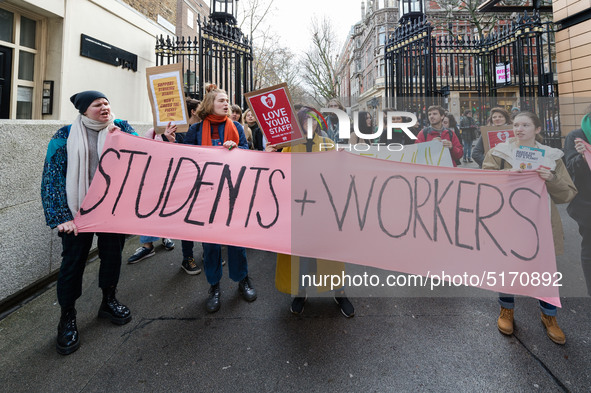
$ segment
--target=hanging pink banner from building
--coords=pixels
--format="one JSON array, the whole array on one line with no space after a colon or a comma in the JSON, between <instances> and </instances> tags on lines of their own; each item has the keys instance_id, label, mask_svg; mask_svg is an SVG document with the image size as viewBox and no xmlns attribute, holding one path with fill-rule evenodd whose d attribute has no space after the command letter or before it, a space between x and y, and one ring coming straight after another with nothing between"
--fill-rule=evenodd
<instances>
[{"instance_id":1,"label":"hanging pink banner from building","mask_svg":"<svg viewBox=\"0 0 591 393\"><path fill-rule=\"evenodd\" d=\"M146 235L233 245L281 253L340 261L429 277L451 281L461 276L464 284L501 292L533 296L559 306L560 273L556 273L556 262L550 222L549 200L545 184L535 172L522 173L436 167L366 158L344 152L304 153L273 153L172 144L144 139L116 131L107 138L98 170L75 222L81 232L110 232Z\"/></svg>"}]
</instances>

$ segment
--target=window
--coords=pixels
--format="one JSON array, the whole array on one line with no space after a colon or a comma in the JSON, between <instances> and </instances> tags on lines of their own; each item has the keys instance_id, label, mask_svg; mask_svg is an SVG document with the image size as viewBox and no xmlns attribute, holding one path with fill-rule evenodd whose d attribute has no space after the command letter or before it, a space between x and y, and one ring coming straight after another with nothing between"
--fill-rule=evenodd
<instances>
[{"instance_id":1,"label":"window","mask_svg":"<svg viewBox=\"0 0 591 393\"><path fill-rule=\"evenodd\" d=\"M193 29L194 27L194 18L195 20L194 14L191 10L187 10L187 24L189 28Z\"/></svg>"},{"instance_id":2,"label":"window","mask_svg":"<svg viewBox=\"0 0 591 393\"><path fill-rule=\"evenodd\" d=\"M4 90L4 94L2 98L0 111L3 117L11 119L26 119L41 118L41 89L42 77L39 73L39 59L41 52L40 47L41 43L40 36L41 25L42 21L31 14L22 14L15 9L10 8L8 4L1 2L4 8L0 8L0 48L12 59L2 68L0 78L0 93Z\"/></svg>"}]
</instances>

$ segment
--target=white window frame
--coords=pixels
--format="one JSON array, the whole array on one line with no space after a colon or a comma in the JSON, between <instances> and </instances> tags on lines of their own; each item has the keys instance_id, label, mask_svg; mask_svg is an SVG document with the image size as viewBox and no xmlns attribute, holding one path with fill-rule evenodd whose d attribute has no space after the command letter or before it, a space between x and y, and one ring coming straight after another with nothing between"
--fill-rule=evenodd
<instances>
[{"instance_id":1,"label":"white window frame","mask_svg":"<svg viewBox=\"0 0 591 393\"><path fill-rule=\"evenodd\" d=\"M17 109L17 92L19 86L33 88L32 107L32 119L42 119L42 85L44 77L45 64L46 60L46 48L47 26L45 18L15 6L2 2L0 4L1 8L14 14L13 29L13 42L0 41L0 45L10 48L13 50L11 71L10 104L9 119L16 119ZM35 54L34 74L33 81L18 79L19 57L20 50ZM30 48L20 45L20 38L21 18L22 16L35 21L36 25L35 49Z\"/></svg>"}]
</instances>

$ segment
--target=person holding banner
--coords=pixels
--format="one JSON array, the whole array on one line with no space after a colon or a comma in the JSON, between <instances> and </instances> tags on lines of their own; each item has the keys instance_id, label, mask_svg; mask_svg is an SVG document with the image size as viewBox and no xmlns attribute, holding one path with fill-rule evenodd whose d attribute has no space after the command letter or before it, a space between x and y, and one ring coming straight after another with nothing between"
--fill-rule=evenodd
<instances>
[{"instance_id":1,"label":"person holding banner","mask_svg":"<svg viewBox=\"0 0 591 393\"><path fill-rule=\"evenodd\" d=\"M70 99L79 114L73 123L58 130L49 143L42 176L41 195L47 225L57 229L62 242L62 260L56 286L58 302L61 308L61 315L57 330L56 350L60 355L69 355L80 347L80 337L77 328L75 302L81 296L83 275L91 246L93 241L94 233L79 233L73 219L78 212L95 174L104 145L107 133L117 130L136 135L132 127L125 121L115 119L108 100L103 93L96 91L84 91L73 95ZM118 301L115 295L119 279L125 235L112 233L97 233L98 241L98 252L100 260L99 285L104 295L98 312L98 318L108 318L113 324L122 325L132 320L130 310Z\"/></svg>"},{"instance_id":2,"label":"person holding banner","mask_svg":"<svg viewBox=\"0 0 591 393\"><path fill-rule=\"evenodd\" d=\"M508 112L504 108L496 107L491 110L487 123L488 126L496 126L511 125L512 123L511 117ZM477 141L472 151L472 159L481 167L485 157L484 150L484 143L481 135Z\"/></svg>"},{"instance_id":3,"label":"person holding banner","mask_svg":"<svg viewBox=\"0 0 591 393\"><path fill-rule=\"evenodd\" d=\"M275 285L278 290L284 293L295 295L290 306L290 311L294 314L298 315L302 313L307 299L306 289L302 284L302 276L306 274L311 275L316 274L322 276L328 275L335 276L343 276L346 264L340 262L295 256L284 254L277 254ZM314 120L314 138L306 143L293 146L284 147L281 151L290 153L317 152L329 150L334 150L334 141L320 135L321 130L319 124ZM334 291L334 300L338 304L343 315L348 318L354 317L354 307L345 294L343 287ZM302 107L297 113L297 117L300 124L307 124L312 108ZM266 145L266 151L271 152L279 151L275 145ZM330 288L317 288L322 291L328 291Z\"/></svg>"},{"instance_id":4,"label":"person holding banner","mask_svg":"<svg viewBox=\"0 0 591 393\"><path fill-rule=\"evenodd\" d=\"M230 119L229 100L226 92L217 88L213 83L206 87L207 92L196 112L202 121L191 126L188 131L184 141L184 144L204 146L223 146L231 150L235 148L248 149L248 144L241 124ZM207 280L210 285L209 297L206 303L206 310L211 313L217 312L220 308L220 287L219 283L222 277L222 267L221 244L202 243L204 254L204 268ZM248 267L245 247L228 246L228 263L229 275L232 280L239 283L238 288L240 293L245 300L249 302L256 300L257 295L248 275Z\"/></svg>"},{"instance_id":5,"label":"person holding banner","mask_svg":"<svg viewBox=\"0 0 591 393\"><path fill-rule=\"evenodd\" d=\"M591 163L587 162L584 154L586 149L584 142L591 143L591 106L587 109L587 113L583 118L581 124L581 128L573 131L567 135L564 147L566 166L579 192L571 202L567 208L568 214L577 222L582 239L581 248L581 261L589 296L591 296L591 172L590 167Z\"/></svg>"},{"instance_id":6,"label":"person holding banner","mask_svg":"<svg viewBox=\"0 0 591 393\"><path fill-rule=\"evenodd\" d=\"M577 191L562 160L563 151L539 143L543 140L540 134L542 125L538 116L530 112L521 112L514 118L513 127L516 136L503 143L497 145L488 152L484 160L482 168L494 170L512 170L521 171L517 165L513 165L514 158L514 151L522 146L544 150L544 154L536 171L542 179L546 182L546 186L551 199L551 222L556 255L562 254L564 247L564 236L560 216L555 204L568 203L575 197ZM557 310L555 306L540 300L541 319L546 329L548 337L557 344L563 344L567 341L565 335L558 325L556 319ZM509 335L513 334L514 306L514 296L501 294L499 298L501 309L497 324L499 331L504 334Z\"/></svg>"},{"instance_id":7,"label":"person holding banner","mask_svg":"<svg viewBox=\"0 0 591 393\"><path fill-rule=\"evenodd\" d=\"M434 140L438 140L442 142L444 147L449 148L454 167L458 166L456 163L463 155L463 150L462 145L459 140L455 135L453 131L443 126L443 119L445 115L445 109L440 106L430 106L427 112L430 125L418 133L415 143L420 143Z\"/></svg>"}]
</instances>

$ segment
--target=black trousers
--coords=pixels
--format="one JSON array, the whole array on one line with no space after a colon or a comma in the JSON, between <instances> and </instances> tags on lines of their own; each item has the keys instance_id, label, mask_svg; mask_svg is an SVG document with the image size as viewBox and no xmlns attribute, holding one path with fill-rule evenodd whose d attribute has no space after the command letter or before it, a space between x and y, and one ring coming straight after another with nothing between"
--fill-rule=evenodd
<instances>
[{"instance_id":1,"label":"black trousers","mask_svg":"<svg viewBox=\"0 0 591 393\"><path fill-rule=\"evenodd\" d=\"M579 232L582 236L581 251L581 257L582 267L586 281L588 295L591 296L591 225L585 226L579 224Z\"/></svg>"},{"instance_id":2,"label":"black trousers","mask_svg":"<svg viewBox=\"0 0 591 393\"><path fill-rule=\"evenodd\" d=\"M72 234L61 233L63 250L62 255L62 261L57 282L57 295L59 304L63 308L73 307L77 299L81 296L83 275L93 239L95 233L80 233L76 236ZM99 288L106 288L117 285L119 280L125 235L109 233L97 233L100 263L99 274Z\"/></svg>"}]
</instances>

